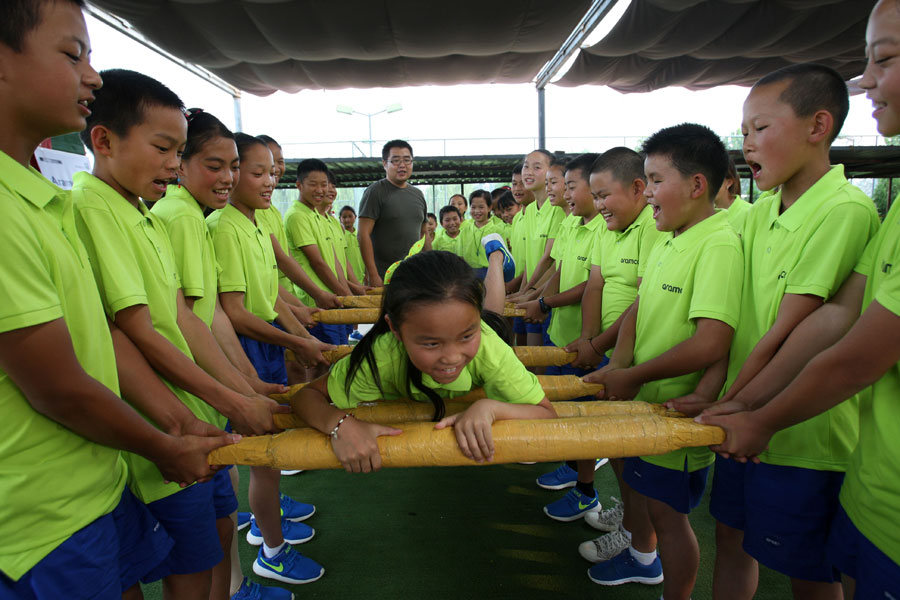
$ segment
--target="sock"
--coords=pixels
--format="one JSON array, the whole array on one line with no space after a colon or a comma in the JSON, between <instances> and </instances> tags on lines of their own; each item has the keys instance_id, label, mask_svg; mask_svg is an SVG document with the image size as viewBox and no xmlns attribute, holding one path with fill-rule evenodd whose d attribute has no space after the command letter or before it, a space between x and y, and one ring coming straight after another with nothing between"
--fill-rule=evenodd
<instances>
[{"instance_id":1,"label":"sock","mask_svg":"<svg viewBox=\"0 0 900 600\"><path fill-rule=\"evenodd\" d=\"M263 542L263 553L266 558L271 558L278 554L285 546L287 542L282 542L282 544L276 547L270 547Z\"/></svg>"},{"instance_id":2,"label":"sock","mask_svg":"<svg viewBox=\"0 0 900 600\"><path fill-rule=\"evenodd\" d=\"M577 471L577 463L574 461L566 461L566 466L567 466L574 471Z\"/></svg>"},{"instance_id":3,"label":"sock","mask_svg":"<svg viewBox=\"0 0 900 600\"><path fill-rule=\"evenodd\" d=\"M624 528L625 527L621 527L621 530L630 543L632 539L632 533Z\"/></svg>"},{"instance_id":4,"label":"sock","mask_svg":"<svg viewBox=\"0 0 900 600\"><path fill-rule=\"evenodd\" d=\"M587 483L576 481L576 487L581 493L590 498L596 497L596 493L593 486L593 482Z\"/></svg>"},{"instance_id":5,"label":"sock","mask_svg":"<svg viewBox=\"0 0 900 600\"><path fill-rule=\"evenodd\" d=\"M657 554L656 550L648 553L640 552L636 550L632 547L629 547L629 551L631 555L636 561L645 566L651 565L656 558L657 558Z\"/></svg>"}]
</instances>

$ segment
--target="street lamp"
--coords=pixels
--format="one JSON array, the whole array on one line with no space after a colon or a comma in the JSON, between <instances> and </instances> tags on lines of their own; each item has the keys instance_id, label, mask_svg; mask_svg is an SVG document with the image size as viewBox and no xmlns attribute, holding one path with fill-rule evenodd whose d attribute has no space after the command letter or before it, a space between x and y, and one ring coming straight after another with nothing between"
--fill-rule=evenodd
<instances>
[{"instance_id":1,"label":"street lamp","mask_svg":"<svg viewBox=\"0 0 900 600\"><path fill-rule=\"evenodd\" d=\"M402 107L400 103L394 103L377 112L371 113L365 113L354 110L352 107L345 105L337 105L336 110L340 113L350 115L357 114L368 118L369 134L368 143L369 141L370 158L373 154L372 118L372 117L384 113L394 113L402 110Z\"/></svg>"}]
</instances>

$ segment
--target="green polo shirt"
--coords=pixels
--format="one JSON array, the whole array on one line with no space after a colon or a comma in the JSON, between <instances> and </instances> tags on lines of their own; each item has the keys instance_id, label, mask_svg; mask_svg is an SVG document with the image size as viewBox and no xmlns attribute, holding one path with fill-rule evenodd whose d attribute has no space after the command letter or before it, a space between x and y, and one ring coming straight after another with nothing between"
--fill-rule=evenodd
<instances>
[{"instance_id":1,"label":"green polo shirt","mask_svg":"<svg viewBox=\"0 0 900 600\"><path fill-rule=\"evenodd\" d=\"M539 236L539 209L535 200L525 208L522 227L523 253L526 265L525 269L526 279L531 278L537 264L540 260L543 254L546 242L546 238L541 239ZM549 206L549 200L545 200L545 206Z\"/></svg>"},{"instance_id":2,"label":"green polo shirt","mask_svg":"<svg viewBox=\"0 0 900 600\"><path fill-rule=\"evenodd\" d=\"M479 227L472 221L470 226L460 232L460 247L461 255L472 268L484 268L488 266L488 261L481 241L484 236L494 233L499 233L500 229L496 224L488 220L483 226Z\"/></svg>"},{"instance_id":3,"label":"green polo shirt","mask_svg":"<svg viewBox=\"0 0 900 600\"><path fill-rule=\"evenodd\" d=\"M264 233L273 234L281 248L286 254L290 255L282 215L273 202L267 210L256 210L255 215L257 225ZM279 284L288 291L293 291L295 285L279 269Z\"/></svg>"},{"instance_id":4,"label":"green polo shirt","mask_svg":"<svg viewBox=\"0 0 900 600\"><path fill-rule=\"evenodd\" d=\"M566 234L566 242L560 258L560 276L559 289L562 293L588 280L590 261L594 247L600 243L600 238L605 235L605 223L602 217L597 215L588 223L583 223L583 218L570 215L574 219ZM548 333L554 345L562 347L577 339L581 335L582 325L581 301L575 304L553 308Z\"/></svg>"},{"instance_id":5,"label":"green polo shirt","mask_svg":"<svg viewBox=\"0 0 900 600\"><path fill-rule=\"evenodd\" d=\"M556 239L562 222L566 216L565 212L559 207L551 205L549 198L539 210L534 202L529 207L535 206L534 216L530 223L530 227L527 233L526 248L526 266L528 270L528 278L532 276L534 269L543 255L548 239Z\"/></svg>"},{"instance_id":6,"label":"green polo shirt","mask_svg":"<svg viewBox=\"0 0 900 600\"><path fill-rule=\"evenodd\" d=\"M556 230L555 239L553 246L550 253L550 257L557 261L561 260L566 253L566 247L573 233L575 228L581 224L581 218L569 213L563 219ZM560 287L561 291L564 288Z\"/></svg>"},{"instance_id":7,"label":"green polo shirt","mask_svg":"<svg viewBox=\"0 0 900 600\"><path fill-rule=\"evenodd\" d=\"M747 211L750 209L751 205L739 196L736 196L732 204L727 210L729 223L736 232L740 235L742 234L747 215Z\"/></svg>"},{"instance_id":8,"label":"green polo shirt","mask_svg":"<svg viewBox=\"0 0 900 600\"><path fill-rule=\"evenodd\" d=\"M455 381L445 384L439 384L426 374L422 375L423 384L432 389L442 398L452 398L460 396L477 387L484 387L486 397L499 401L516 404L538 404L546 396L536 377L526 370L513 351L489 326L481 322L481 342L478 350L471 362L467 364ZM360 403L383 399L390 400L407 397L408 358L404 345L393 335L389 333L378 337L371 347L380 379L382 392L377 386L367 363L363 362L352 382L349 396L345 391L345 383L349 371L350 357L344 357L332 366L328 379L328 392L332 403L342 410L353 407ZM428 402L427 396L413 386L413 400Z\"/></svg>"},{"instance_id":9,"label":"green polo shirt","mask_svg":"<svg viewBox=\"0 0 900 600\"><path fill-rule=\"evenodd\" d=\"M435 250L448 251L458 255L461 253L460 246L462 235L461 233L454 238L452 238L446 234L445 230L441 230L436 233L435 238L432 243L432 249Z\"/></svg>"},{"instance_id":10,"label":"green polo shirt","mask_svg":"<svg viewBox=\"0 0 900 600\"><path fill-rule=\"evenodd\" d=\"M74 533L114 509L120 501L127 475L125 465L118 451L86 439L35 410L19 387L0 369L0 499L0 572L16 581ZM24 167L0 151L0 220L4 224L0 241L0 281L0 332L9 332L64 318L75 353L86 373L117 393L119 389L112 341L88 258L75 229L70 193L55 186L31 168ZM52 349L48 349L47 376L54 376Z\"/></svg>"},{"instance_id":11,"label":"green polo shirt","mask_svg":"<svg viewBox=\"0 0 900 600\"><path fill-rule=\"evenodd\" d=\"M220 293L235 292L244 292L243 305L249 312L267 322L273 322L278 315L274 308L278 292L278 271L270 236L232 205L229 204L221 210L215 226L211 228L214 245L220 268L218 287Z\"/></svg>"},{"instance_id":12,"label":"green polo shirt","mask_svg":"<svg viewBox=\"0 0 900 600\"><path fill-rule=\"evenodd\" d=\"M509 231L509 241L510 245L509 249L516 264L515 276L517 277L521 275L523 271L525 263L525 238L523 221L525 214L525 209L518 211L513 218Z\"/></svg>"},{"instance_id":13,"label":"green polo shirt","mask_svg":"<svg viewBox=\"0 0 900 600\"><path fill-rule=\"evenodd\" d=\"M900 374L900 363L897 363L869 388L860 393L859 409L859 442L852 454L839 499L849 517L860 531L894 562L900 564L900 530L897 526L897 508L900 504ZM880 230L869 244L855 270L867 277L863 306L863 311L874 301L900 318L900 201L895 201L886 217Z\"/></svg>"},{"instance_id":14,"label":"green polo shirt","mask_svg":"<svg viewBox=\"0 0 900 600\"><path fill-rule=\"evenodd\" d=\"M334 270L332 254L331 237L331 230L316 211L297 200L291 206L285 214L285 229L291 254L304 270L315 285L324 290L331 291L318 276L302 249L305 246L315 245L319 250L324 261ZM314 305L310 297L303 293L305 297L297 296L309 306Z\"/></svg>"},{"instance_id":15,"label":"green polo shirt","mask_svg":"<svg viewBox=\"0 0 900 600\"><path fill-rule=\"evenodd\" d=\"M625 310L633 304L638 292L638 279L642 278L651 250L666 234L657 230L652 215L652 208L648 204L630 225L621 231L605 231L594 245L590 263L584 266L588 269L598 265L604 281L602 293L601 326L604 331L612 326Z\"/></svg>"},{"instance_id":16,"label":"green polo shirt","mask_svg":"<svg viewBox=\"0 0 900 600\"><path fill-rule=\"evenodd\" d=\"M165 197L158 201L150 211L164 223L174 252L176 270L180 278L184 296L195 298L193 312L210 327L214 316L217 294L217 265L214 246L200 205L185 187L177 186L169 186Z\"/></svg>"},{"instance_id":17,"label":"green polo shirt","mask_svg":"<svg viewBox=\"0 0 900 600\"><path fill-rule=\"evenodd\" d=\"M344 230L343 234L347 250L347 261L352 267L358 281L362 282L365 275L365 268L358 240L356 231L350 231Z\"/></svg>"},{"instance_id":18,"label":"green polo shirt","mask_svg":"<svg viewBox=\"0 0 900 600\"><path fill-rule=\"evenodd\" d=\"M76 225L89 257L106 314L112 321L119 311L137 305L147 305L155 330L193 361L189 347L177 323L177 294L180 284L173 251L163 223L141 203L137 209L106 183L88 173L80 172L74 176L73 199ZM129 485L140 499L147 503L172 495L182 489L176 484L165 484L155 464L135 454L124 453L129 469ZM162 377L160 378L187 407L200 419L219 426L224 425L224 419L218 412L195 396L175 386Z\"/></svg>"},{"instance_id":19,"label":"green polo shirt","mask_svg":"<svg viewBox=\"0 0 900 600\"><path fill-rule=\"evenodd\" d=\"M832 296L850 274L880 224L873 202L844 178L842 165L832 168L787 210L780 215L781 197L780 192L763 194L747 213L743 235L745 282L741 307L741 321L736 330L730 354L726 389L734 382L743 364L757 343L775 322L784 294L811 294L826 300ZM760 456L764 463L823 470L842 471L846 469L851 451L856 445L858 432L857 399L853 398L816 417L774 434L768 450Z\"/></svg>"},{"instance_id":20,"label":"green polo shirt","mask_svg":"<svg viewBox=\"0 0 900 600\"><path fill-rule=\"evenodd\" d=\"M340 264L346 275L347 253L347 246L343 232L343 228L337 219L332 215L321 215L323 220L329 226L331 233L331 244L338 263Z\"/></svg>"},{"instance_id":21,"label":"green polo shirt","mask_svg":"<svg viewBox=\"0 0 900 600\"><path fill-rule=\"evenodd\" d=\"M640 287L634 355L634 364L647 362L693 336L696 331L696 319L703 318L719 320L733 328L737 325L740 314L741 289L743 280L743 261L740 239L727 222L727 214L719 211L676 237L671 233L664 234L649 255ZM693 392L700 380L702 372L695 372L676 377L645 383L635 399L653 403L660 403ZM686 448L658 456L641 457L649 463L681 471L687 459L688 470L693 471L712 464L714 456L707 448Z\"/></svg>"}]
</instances>

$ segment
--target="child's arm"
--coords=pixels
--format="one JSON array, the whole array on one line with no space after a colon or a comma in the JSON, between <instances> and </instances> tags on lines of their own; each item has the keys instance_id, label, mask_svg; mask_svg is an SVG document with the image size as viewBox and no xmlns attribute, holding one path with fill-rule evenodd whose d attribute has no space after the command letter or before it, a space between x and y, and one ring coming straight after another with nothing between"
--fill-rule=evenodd
<instances>
[{"instance_id":1,"label":"child's arm","mask_svg":"<svg viewBox=\"0 0 900 600\"><path fill-rule=\"evenodd\" d=\"M365 295L367 290L366 286L361 283L357 277L349 260L347 262L347 281L352 293L355 295Z\"/></svg>"},{"instance_id":2,"label":"child's arm","mask_svg":"<svg viewBox=\"0 0 900 600\"><path fill-rule=\"evenodd\" d=\"M270 234L278 269L290 280L311 296L317 307L328 309L342 307L335 294L320 288L312 281L295 259L284 252L274 235Z\"/></svg>"},{"instance_id":3,"label":"child's arm","mask_svg":"<svg viewBox=\"0 0 900 600\"><path fill-rule=\"evenodd\" d=\"M215 437L173 436L157 429L111 391L84 371L76 356L65 320L59 318L45 323L0 333L0 367L20 389L29 403L37 412L94 442L138 454L155 463L166 479L186 484L209 478L211 473L205 456L214 449L237 441L240 436L222 435ZM50 364L46 360L48 356L54 357Z\"/></svg>"},{"instance_id":4,"label":"child's arm","mask_svg":"<svg viewBox=\"0 0 900 600\"><path fill-rule=\"evenodd\" d=\"M148 306L143 303L119 310L114 317L114 322L135 344L153 367L176 386L200 398L233 421L238 430L259 434L276 430L272 418L273 412L281 412L276 402L254 395L246 396L237 392L216 380L164 337L154 328Z\"/></svg>"},{"instance_id":5,"label":"child's arm","mask_svg":"<svg viewBox=\"0 0 900 600\"><path fill-rule=\"evenodd\" d=\"M728 363L728 355L705 370L695 390L691 393L665 402L666 407L683 413L689 416L695 416L710 407L715 405L727 377Z\"/></svg>"},{"instance_id":6,"label":"child's arm","mask_svg":"<svg viewBox=\"0 0 900 600\"><path fill-rule=\"evenodd\" d=\"M633 304L623 312L617 321L619 323L618 332L615 343L615 349L608 365L584 377L584 382L597 383L602 383L604 373L611 370L624 368L630 366L634 359L634 347L636 336L636 320L639 303L639 295Z\"/></svg>"},{"instance_id":7,"label":"child's arm","mask_svg":"<svg viewBox=\"0 0 900 600\"><path fill-rule=\"evenodd\" d=\"M344 420L337 429L337 435L331 438L332 450L347 472L366 473L380 469L382 464L376 437L383 435L399 435L403 431L392 427L360 421L350 417ZM347 413L331 404L327 386L329 374L326 374L300 389L291 400L292 410L310 426L325 434L331 434L340 421Z\"/></svg>"},{"instance_id":8,"label":"child's arm","mask_svg":"<svg viewBox=\"0 0 900 600\"><path fill-rule=\"evenodd\" d=\"M591 345L591 340L600 333L602 324L602 294L605 283L600 267L592 264L584 289L581 300L582 328L580 337L565 347L565 351L578 353L576 359L572 362L573 366L586 368L596 364L602 355L597 352Z\"/></svg>"},{"instance_id":9,"label":"child's arm","mask_svg":"<svg viewBox=\"0 0 900 600\"><path fill-rule=\"evenodd\" d=\"M328 365L322 354L318 344L315 340L305 338L280 330L248 311L244 305L244 292L232 291L234 292L220 292L219 296L222 307L237 333L257 340L291 349L305 365Z\"/></svg>"},{"instance_id":10,"label":"child's arm","mask_svg":"<svg viewBox=\"0 0 900 600\"><path fill-rule=\"evenodd\" d=\"M332 251L335 268L334 272L340 286L340 291L342 295L352 295L343 267L338 258L337 252L334 248Z\"/></svg>"},{"instance_id":11,"label":"child's arm","mask_svg":"<svg viewBox=\"0 0 900 600\"><path fill-rule=\"evenodd\" d=\"M714 416L702 415L696 419L702 423L720 426L726 430L726 441L713 450L742 460L762 453L774 433L824 412L874 383L900 361L900 316L887 309L876 300L870 305L852 328L838 343L824 351L811 361L785 390L759 409L738 414Z\"/></svg>"},{"instance_id":12,"label":"child's arm","mask_svg":"<svg viewBox=\"0 0 900 600\"><path fill-rule=\"evenodd\" d=\"M374 250L371 235L374 227L375 219L364 217L359 217L358 222L358 238L360 250L365 266L368 285L375 287L383 286L383 280L378 274L374 258Z\"/></svg>"},{"instance_id":13,"label":"child's arm","mask_svg":"<svg viewBox=\"0 0 900 600\"><path fill-rule=\"evenodd\" d=\"M301 246L300 249L308 259L312 268L324 284L332 291L339 291L345 293L341 288L338 278L324 260L318 247L313 244ZM345 295L349 295L347 290Z\"/></svg>"},{"instance_id":14,"label":"child's arm","mask_svg":"<svg viewBox=\"0 0 900 600\"><path fill-rule=\"evenodd\" d=\"M534 282L538 282L545 272L554 262L550 255L554 242L554 238L550 238L546 241L544 252L536 265L532 274L531 283L528 287L533 286L537 287Z\"/></svg>"},{"instance_id":15,"label":"child's arm","mask_svg":"<svg viewBox=\"0 0 900 600\"><path fill-rule=\"evenodd\" d=\"M785 294L781 302L776 319L772 326L763 336L756 345L744 363L734 383L722 399L724 403L732 398L766 366L793 330L800 322L823 304L823 298L812 295Z\"/></svg>"},{"instance_id":16,"label":"child's arm","mask_svg":"<svg viewBox=\"0 0 900 600\"><path fill-rule=\"evenodd\" d=\"M530 299L518 303L517 308L526 310L526 314L523 318L528 321L535 323L540 323L545 320L546 314L541 311L540 304L538 299L531 299L526 295ZM554 271L545 284L533 293L534 296L544 296L546 305L546 297L555 295L558 291L559 279L559 271Z\"/></svg>"},{"instance_id":17,"label":"child's arm","mask_svg":"<svg viewBox=\"0 0 900 600\"><path fill-rule=\"evenodd\" d=\"M245 378L254 390L258 393L266 396L276 393L282 393L286 391L285 386L265 382L260 379L255 369L241 346L231 323L217 298L211 328L213 335L226 357Z\"/></svg>"},{"instance_id":18,"label":"child's arm","mask_svg":"<svg viewBox=\"0 0 900 600\"><path fill-rule=\"evenodd\" d=\"M480 463L493 460L494 451L491 424L500 420L557 418L557 414L545 396L539 404L514 404L488 399L478 400L463 412L446 417L435 425L435 429L442 429L449 426L453 427L461 451L468 458Z\"/></svg>"},{"instance_id":19,"label":"child's arm","mask_svg":"<svg viewBox=\"0 0 900 600\"><path fill-rule=\"evenodd\" d=\"M601 374L602 378L593 381L606 385L605 398L629 399L636 396L642 385L647 382L671 378L705 369L715 364L728 354L734 331L731 326L719 320L707 318L698 318L694 335L654 358L632 367L622 368L614 368Z\"/></svg>"},{"instance_id":20,"label":"child's arm","mask_svg":"<svg viewBox=\"0 0 900 600\"><path fill-rule=\"evenodd\" d=\"M312 309L304 305L291 294L285 290L284 297L280 292L285 288L279 288L279 294L276 298L274 308L277 316L276 320L283 326L285 325L279 321L284 316L290 314L304 327L314 327L316 323L313 319L311 315L320 309ZM312 337L303 328L294 334L306 338ZM295 302L288 301L287 298L295 299Z\"/></svg>"}]
</instances>

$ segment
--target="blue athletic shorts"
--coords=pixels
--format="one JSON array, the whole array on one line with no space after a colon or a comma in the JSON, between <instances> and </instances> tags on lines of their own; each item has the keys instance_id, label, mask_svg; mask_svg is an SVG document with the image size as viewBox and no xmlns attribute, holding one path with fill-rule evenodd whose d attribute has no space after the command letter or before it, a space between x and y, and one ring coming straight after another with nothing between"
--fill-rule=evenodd
<instances>
[{"instance_id":1,"label":"blue athletic shorts","mask_svg":"<svg viewBox=\"0 0 900 600\"><path fill-rule=\"evenodd\" d=\"M828 538L826 553L829 560L838 570L856 581L856 598L865 599L877 599L900 598L900 566L893 561L857 529L841 505L840 505Z\"/></svg>"},{"instance_id":2,"label":"blue athletic shorts","mask_svg":"<svg viewBox=\"0 0 900 600\"><path fill-rule=\"evenodd\" d=\"M238 509L238 501L234 492L229 472L226 468L218 471L211 481L213 488L213 502L215 510L215 519L227 518Z\"/></svg>"},{"instance_id":3,"label":"blue athletic shorts","mask_svg":"<svg viewBox=\"0 0 900 600\"><path fill-rule=\"evenodd\" d=\"M238 334L238 338L241 346L256 370L259 378L266 382L287 385L287 376L284 355L284 348ZM272 326L283 331L281 326L273 322Z\"/></svg>"},{"instance_id":4,"label":"blue athletic shorts","mask_svg":"<svg viewBox=\"0 0 900 600\"><path fill-rule=\"evenodd\" d=\"M75 533L51 552L16 582L0 572L0 600L78 600L83 599L120 600L123 591L132 587L144 575L165 559L173 544L166 531L141 502L126 488L119 503L112 512L97 519Z\"/></svg>"},{"instance_id":5,"label":"blue athletic shorts","mask_svg":"<svg viewBox=\"0 0 900 600\"><path fill-rule=\"evenodd\" d=\"M745 474L745 522L743 547L746 552L768 567L792 578L824 582L838 581L839 577L826 556L825 548L830 528L839 507L838 495L845 474L841 473L765 464L747 463Z\"/></svg>"},{"instance_id":6,"label":"blue athletic shorts","mask_svg":"<svg viewBox=\"0 0 900 600\"><path fill-rule=\"evenodd\" d=\"M317 323L313 328L309 329L310 334L322 342L334 345L344 345L348 342L347 337L344 333L344 325L333 324Z\"/></svg>"},{"instance_id":7,"label":"blue athletic shorts","mask_svg":"<svg viewBox=\"0 0 900 600\"><path fill-rule=\"evenodd\" d=\"M729 459L725 459L717 454L712 479L709 509L712 516L721 523L734 529L745 530L745 475L746 463L742 463Z\"/></svg>"},{"instance_id":8,"label":"blue athletic shorts","mask_svg":"<svg viewBox=\"0 0 900 600\"><path fill-rule=\"evenodd\" d=\"M513 326L512 324L514 334L527 334L527 329L526 324L523 318L519 317L514 317L513 320Z\"/></svg>"},{"instance_id":9,"label":"blue athletic shorts","mask_svg":"<svg viewBox=\"0 0 900 600\"><path fill-rule=\"evenodd\" d=\"M150 503L146 506L160 521L176 544L164 561L140 580L146 584L174 574L185 574L201 572L210 569L220 562L224 557L216 526L216 512L213 500L214 483L210 481L193 485L165 498Z\"/></svg>"},{"instance_id":10,"label":"blue athletic shorts","mask_svg":"<svg viewBox=\"0 0 900 600\"><path fill-rule=\"evenodd\" d=\"M636 457L624 458L623 479L634 490L643 495L664 503L681 513L687 514L700 503L705 487L709 466L691 472L687 471L687 460L682 471L678 471L655 465Z\"/></svg>"}]
</instances>

